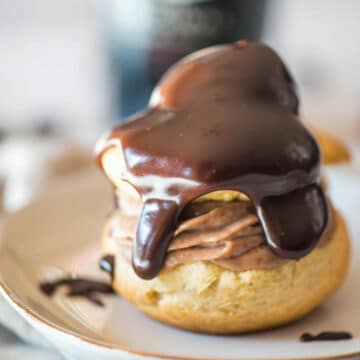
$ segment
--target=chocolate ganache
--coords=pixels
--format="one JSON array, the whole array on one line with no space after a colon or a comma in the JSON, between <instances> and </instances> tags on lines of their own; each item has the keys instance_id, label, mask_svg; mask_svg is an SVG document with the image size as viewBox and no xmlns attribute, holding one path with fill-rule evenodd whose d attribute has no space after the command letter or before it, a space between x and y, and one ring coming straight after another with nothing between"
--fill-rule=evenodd
<instances>
[{"instance_id":1,"label":"chocolate ganache","mask_svg":"<svg viewBox=\"0 0 360 360\"><path fill-rule=\"evenodd\" d=\"M241 41L228 45L220 45L199 51L183 59L168 71L154 90L148 110L133 116L101 139L97 145L96 151L100 165L104 153L112 147L120 147L125 163L121 180L130 183L142 197L142 208L132 252L132 261L134 269L141 278L148 279L155 277L162 268L167 249L183 209L190 202L203 194L218 190L237 190L247 195L254 204L269 246L279 256L295 259L305 256L316 246L328 223L328 204L319 183L320 155L317 143L299 120L296 86L284 64L275 52L263 44Z\"/></svg>"}]
</instances>

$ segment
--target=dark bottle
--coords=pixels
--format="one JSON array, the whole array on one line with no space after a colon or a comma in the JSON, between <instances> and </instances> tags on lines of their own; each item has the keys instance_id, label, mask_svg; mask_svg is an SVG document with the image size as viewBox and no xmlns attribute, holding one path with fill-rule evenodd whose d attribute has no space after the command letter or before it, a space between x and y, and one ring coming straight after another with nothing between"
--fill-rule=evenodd
<instances>
[{"instance_id":1,"label":"dark bottle","mask_svg":"<svg viewBox=\"0 0 360 360\"><path fill-rule=\"evenodd\" d=\"M115 98L116 118L120 119L146 108L151 92L161 76L171 65L184 56L198 49L220 43L235 41L241 39L258 40L261 34L265 0L216 0L212 1L176 0L113 0L106 3L109 28L111 63L111 75Z\"/></svg>"}]
</instances>

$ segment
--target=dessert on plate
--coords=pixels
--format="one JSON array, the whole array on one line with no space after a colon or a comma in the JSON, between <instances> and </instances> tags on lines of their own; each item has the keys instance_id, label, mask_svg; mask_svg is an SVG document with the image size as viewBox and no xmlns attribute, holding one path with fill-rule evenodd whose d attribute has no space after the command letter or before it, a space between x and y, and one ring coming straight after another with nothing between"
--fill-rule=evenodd
<instances>
[{"instance_id":1,"label":"dessert on plate","mask_svg":"<svg viewBox=\"0 0 360 360\"><path fill-rule=\"evenodd\" d=\"M169 69L153 92L148 109L133 116L103 136L97 144L96 151L98 164L114 186L116 205L106 224L103 235L103 250L102 268L111 273L114 290L151 317L177 327L194 331L219 334L248 332L278 326L300 318L320 304L339 287L344 278L349 263L349 241L345 223L341 216L332 206L320 183L321 158L318 144L299 119L299 103L293 78L277 54L265 44L240 41L233 44L210 47L186 57Z\"/></svg>"}]
</instances>

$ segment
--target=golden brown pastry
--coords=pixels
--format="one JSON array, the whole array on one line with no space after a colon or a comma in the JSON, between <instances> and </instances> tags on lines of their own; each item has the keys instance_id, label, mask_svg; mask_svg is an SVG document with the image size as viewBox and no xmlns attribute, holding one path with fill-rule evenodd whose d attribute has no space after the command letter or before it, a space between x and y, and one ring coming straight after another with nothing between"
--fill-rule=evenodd
<instances>
[{"instance_id":1,"label":"golden brown pastry","mask_svg":"<svg viewBox=\"0 0 360 360\"><path fill-rule=\"evenodd\" d=\"M218 334L246 332L269 328L288 323L301 317L319 305L340 286L347 271L350 253L348 235L344 221L340 215L336 212L336 230L327 241L302 259L282 261L281 265L270 268L255 268L243 271L233 271L207 261L188 262L162 271L159 276L150 281L142 279L135 274L129 261L122 253L123 249L116 239L110 236L107 229L104 234L102 250L104 254L114 254L115 261L113 288L121 295L151 317L167 324L193 331Z\"/></svg>"}]
</instances>

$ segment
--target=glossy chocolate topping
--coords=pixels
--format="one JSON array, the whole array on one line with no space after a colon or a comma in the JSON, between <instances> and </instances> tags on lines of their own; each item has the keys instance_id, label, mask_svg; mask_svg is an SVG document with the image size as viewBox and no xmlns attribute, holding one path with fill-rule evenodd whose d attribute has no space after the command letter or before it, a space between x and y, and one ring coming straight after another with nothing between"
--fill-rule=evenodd
<instances>
[{"instance_id":1,"label":"glossy chocolate topping","mask_svg":"<svg viewBox=\"0 0 360 360\"><path fill-rule=\"evenodd\" d=\"M102 256L101 259L99 261L99 265L100 269L109 274L111 278L111 280L112 282L114 278L115 262L115 258L113 255L109 254Z\"/></svg>"},{"instance_id":2,"label":"glossy chocolate topping","mask_svg":"<svg viewBox=\"0 0 360 360\"><path fill-rule=\"evenodd\" d=\"M285 66L275 52L265 45L241 41L234 44L217 46L203 50L188 56L169 70L155 89L148 110L132 117L125 123L120 125L98 143L97 150L99 164L106 150L115 146L121 146L126 166L121 178L132 185L140 193L143 205L133 249L133 265L137 274L143 278L150 279L157 275L162 267L168 246L183 209L189 202L206 193L221 189L236 190L245 193L254 204L269 246L278 255L289 258L299 258L307 254L315 247L326 227L328 220L327 203L319 183L320 154L316 142L298 119L298 101L294 83Z\"/></svg>"}]
</instances>

